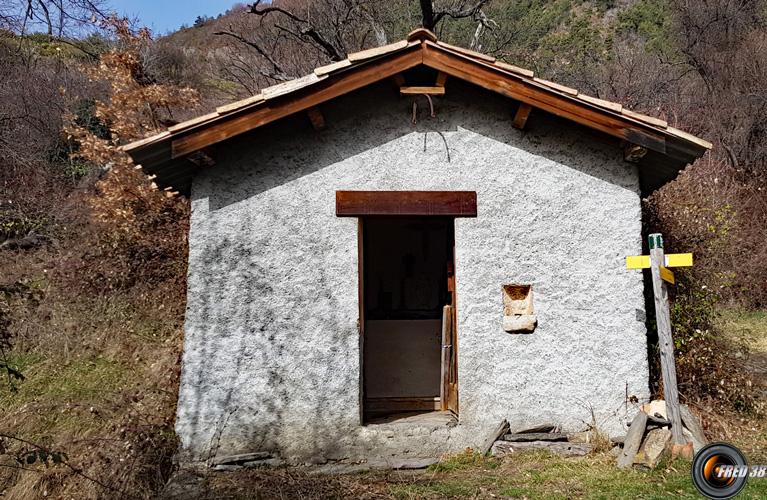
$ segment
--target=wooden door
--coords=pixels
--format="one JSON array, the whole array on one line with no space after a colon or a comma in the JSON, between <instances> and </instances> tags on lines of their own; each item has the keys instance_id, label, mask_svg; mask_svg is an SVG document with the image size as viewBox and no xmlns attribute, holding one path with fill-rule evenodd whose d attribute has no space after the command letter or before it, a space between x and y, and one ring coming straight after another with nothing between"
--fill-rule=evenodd
<instances>
[{"instance_id":1,"label":"wooden door","mask_svg":"<svg viewBox=\"0 0 767 500\"><path fill-rule=\"evenodd\" d=\"M450 292L451 304L443 306L442 337L441 402L441 410L449 410L457 414L458 410L457 351L457 335L456 294L454 264L454 242L453 231L450 231L450 246L453 250L447 266L448 291Z\"/></svg>"}]
</instances>

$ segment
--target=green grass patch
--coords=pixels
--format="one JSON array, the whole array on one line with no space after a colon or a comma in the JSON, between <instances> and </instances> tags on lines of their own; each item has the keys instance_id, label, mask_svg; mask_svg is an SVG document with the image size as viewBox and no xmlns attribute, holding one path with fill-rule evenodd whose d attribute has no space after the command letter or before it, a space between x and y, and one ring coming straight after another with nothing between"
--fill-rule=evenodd
<instances>
[{"instance_id":1,"label":"green grass patch","mask_svg":"<svg viewBox=\"0 0 767 500\"><path fill-rule=\"evenodd\" d=\"M767 311L763 310L751 311L725 310L717 319L717 329L724 337L735 339L745 343L753 351L761 353L767 353Z\"/></svg>"},{"instance_id":2,"label":"green grass patch","mask_svg":"<svg viewBox=\"0 0 767 500\"><path fill-rule=\"evenodd\" d=\"M45 360L35 355L17 355L13 359L25 377L24 381L18 384L18 392L12 393L6 389L0 391L0 404L5 409L9 410L32 402L41 401L47 404L86 403L92 404L104 401L122 387L122 383L127 377L127 368L114 361L100 357L77 359L65 364L59 364L54 360Z\"/></svg>"},{"instance_id":3,"label":"green grass patch","mask_svg":"<svg viewBox=\"0 0 767 500\"><path fill-rule=\"evenodd\" d=\"M617 470L614 457L607 454L598 454L583 458L563 458L544 452L530 452L516 453L503 459L482 457L474 454L463 453L446 459L422 474L397 483L390 483L389 490L395 498L436 498L501 497L538 499L577 498L602 499L628 499L701 498L690 479L691 462L682 460L671 462L654 470ZM767 498L767 479L751 479L739 498Z\"/></svg>"},{"instance_id":4,"label":"green grass patch","mask_svg":"<svg viewBox=\"0 0 767 500\"><path fill-rule=\"evenodd\" d=\"M474 450L468 449L465 452L452 455L429 467L428 470L432 472L446 472L472 468L480 468L495 469L502 463L497 458L485 456Z\"/></svg>"}]
</instances>

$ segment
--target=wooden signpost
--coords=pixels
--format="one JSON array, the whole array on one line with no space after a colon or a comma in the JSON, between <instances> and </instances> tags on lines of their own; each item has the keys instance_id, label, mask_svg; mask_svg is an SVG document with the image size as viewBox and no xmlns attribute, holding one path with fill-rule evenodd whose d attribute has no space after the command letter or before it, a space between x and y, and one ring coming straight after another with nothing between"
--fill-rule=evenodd
<instances>
[{"instance_id":1,"label":"wooden signpost","mask_svg":"<svg viewBox=\"0 0 767 500\"><path fill-rule=\"evenodd\" d=\"M662 234L657 233L649 235L649 243L650 255L632 256L626 258L626 265L628 269L637 269L650 268L652 275L662 375L667 413L668 418L671 423L672 438L675 445L685 445L686 441L683 432L680 410L674 356L674 347L671 326L667 283L675 284L674 276L669 267L679 267L692 266L692 254L664 254Z\"/></svg>"}]
</instances>

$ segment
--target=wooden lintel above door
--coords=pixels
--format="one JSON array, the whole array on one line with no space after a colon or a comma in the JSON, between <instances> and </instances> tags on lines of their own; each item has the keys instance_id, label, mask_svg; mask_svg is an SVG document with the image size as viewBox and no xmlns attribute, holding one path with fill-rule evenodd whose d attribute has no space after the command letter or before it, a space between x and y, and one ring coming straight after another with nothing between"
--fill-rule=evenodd
<instances>
[{"instance_id":1,"label":"wooden lintel above door","mask_svg":"<svg viewBox=\"0 0 767 500\"><path fill-rule=\"evenodd\" d=\"M336 215L340 217L385 216L430 216L477 217L477 197L475 191L336 191Z\"/></svg>"}]
</instances>

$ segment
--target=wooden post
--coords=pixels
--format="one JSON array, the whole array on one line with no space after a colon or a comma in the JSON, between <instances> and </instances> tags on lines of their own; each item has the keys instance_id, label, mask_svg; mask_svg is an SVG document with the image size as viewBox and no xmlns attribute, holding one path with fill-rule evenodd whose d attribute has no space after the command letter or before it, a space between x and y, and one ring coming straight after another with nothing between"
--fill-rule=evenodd
<instances>
[{"instance_id":1,"label":"wooden post","mask_svg":"<svg viewBox=\"0 0 767 500\"><path fill-rule=\"evenodd\" d=\"M446 304L443 308L441 343L441 370L440 393L440 397L441 411L448 410L449 388L450 354L451 344L451 339L450 324L452 312L452 307Z\"/></svg>"},{"instance_id":2,"label":"wooden post","mask_svg":"<svg viewBox=\"0 0 767 500\"><path fill-rule=\"evenodd\" d=\"M649 234L649 245L658 337L662 375L667 416L672 425L671 429L672 433L673 443L677 445L682 445L687 443L683 433L679 404L678 391L674 355L674 345L672 336L667 285L661 277L661 268L665 266L665 257L664 253L662 235L658 233Z\"/></svg>"}]
</instances>

